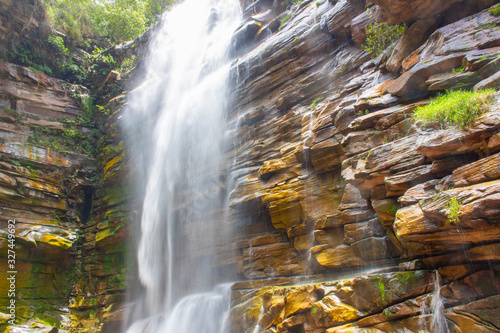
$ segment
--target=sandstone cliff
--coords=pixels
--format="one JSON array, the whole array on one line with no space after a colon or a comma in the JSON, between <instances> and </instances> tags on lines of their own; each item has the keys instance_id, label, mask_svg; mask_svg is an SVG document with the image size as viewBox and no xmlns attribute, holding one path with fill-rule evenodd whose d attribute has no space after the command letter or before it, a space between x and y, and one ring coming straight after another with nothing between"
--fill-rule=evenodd
<instances>
[{"instance_id":1,"label":"sandstone cliff","mask_svg":"<svg viewBox=\"0 0 500 333\"><path fill-rule=\"evenodd\" d=\"M379 332L431 330L430 302L440 288L434 285L441 275L446 324L453 331L493 332L500 329L493 313L498 313L498 222L497 163L500 104L495 99L488 111L469 128L424 126L413 118L413 112L438 91L498 87L499 17L494 14L493 2L475 1L373 1L372 6L364 1L340 1L296 2L282 13L278 5L262 1L245 3L247 20L238 36L242 51L234 67L238 98L231 117L234 121L234 147L228 154L234 158L237 177L229 205L254 226L244 233L238 246L241 256L235 260L248 279L312 275L319 281L342 280L295 287L266 287L255 289L258 285L291 284L293 280L279 279L236 285L232 318L234 332L244 332L251 328L268 332ZM365 42L364 28L374 20L391 24L406 23L407 28L398 42L373 60L360 44ZM394 265L400 269L365 275L360 270ZM342 278L341 271L358 273L356 278ZM480 290L474 281L483 281L485 288ZM453 208L458 219L450 218Z\"/></svg>"},{"instance_id":2,"label":"sandstone cliff","mask_svg":"<svg viewBox=\"0 0 500 333\"><path fill-rule=\"evenodd\" d=\"M233 286L231 321L233 332L379 332L431 330L435 301L442 300L442 318L453 332L498 332L500 252L499 202L500 104L496 93L487 112L468 128L424 126L413 118L414 111L441 90L498 88L500 39L496 0L448 1L373 0L291 1L243 0L245 21L234 35L233 81L236 100L229 116L231 144L226 153L234 177L220 184L230 195L227 223L237 223L239 232L234 243L220 244L217 267L236 270L243 281ZM125 163L124 147L119 131L119 120L125 100L123 96L111 100L95 125L79 126L73 120L85 112L70 96L88 92L24 67L0 62L0 130L3 141L0 147L1 230L6 230L9 218L17 221L19 312L19 330L38 332L117 332L123 312L116 304L124 302L126 263L125 249L129 220L135 218L126 180L132 168ZM374 21L408 26L398 42L374 59L362 46L366 41L365 28ZM75 132L100 138L93 156L75 141ZM0 305L7 305L6 284L1 283ZM0 246L6 254L6 234L2 232ZM0 326L10 332L4 315ZM2 255L2 269L8 263Z\"/></svg>"}]
</instances>

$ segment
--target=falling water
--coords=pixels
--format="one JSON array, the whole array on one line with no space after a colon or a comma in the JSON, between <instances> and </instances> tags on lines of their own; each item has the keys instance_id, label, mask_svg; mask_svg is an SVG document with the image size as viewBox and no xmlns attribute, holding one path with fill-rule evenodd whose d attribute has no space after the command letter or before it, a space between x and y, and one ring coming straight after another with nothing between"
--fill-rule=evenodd
<instances>
[{"instance_id":1,"label":"falling water","mask_svg":"<svg viewBox=\"0 0 500 333\"><path fill-rule=\"evenodd\" d=\"M449 333L447 322L444 311L445 307L444 306L443 299L441 295L441 278L439 272L435 270L434 287L434 293L431 302L431 307L433 316L432 318L431 325L433 332L438 333Z\"/></svg>"},{"instance_id":2,"label":"falling water","mask_svg":"<svg viewBox=\"0 0 500 333\"><path fill-rule=\"evenodd\" d=\"M426 329L418 332L446 333L450 332L445 314L445 306L441 292L441 277L438 271L436 269L434 277L434 291L430 300L430 304L424 304L422 308L422 314L424 315L420 323L420 326ZM428 316L431 316L430 322L428 322Z\"/></svg>"},{"instance_id":3,"label":"falling water","mask_svg":"<svg viewBox=\"0 0 500 333\"><path fill-rule=\"evenodd\" d=\"M240 10L238 0L186 0L166 15L150 46L149 54L145 64L146 76L143 83L129 95L125 123L130 134L133 158L141 164L135 166L144 187L142 213L137 255L139 278L142 287L140 299L135 302L132 322L127 329L127 333L152 332L222 332L222 315L227 306L226 288L213 286L220 282L213 265L216 247L230 235L229 230L221 230L220 223L225 218L220 212L227 196L223 189L225 166L223 162L225 118L230 99L227 86L231 37L239 22Z\"/></svg>"}]
</instances>

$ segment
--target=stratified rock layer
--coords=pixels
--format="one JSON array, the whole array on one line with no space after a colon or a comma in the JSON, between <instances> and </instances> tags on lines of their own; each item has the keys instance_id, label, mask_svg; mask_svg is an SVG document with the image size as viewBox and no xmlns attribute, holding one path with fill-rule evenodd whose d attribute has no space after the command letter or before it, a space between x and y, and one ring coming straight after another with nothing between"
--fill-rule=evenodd
<instances>
[{"instance_id":1,"label":"stratified rock layer","mask_svg":"<svg viewBox=\"0 0 500 333\"><path fill-rule=\"evenodd\" d=\"M436 322L458 332L499 332L500 284L500 171L500 105L498 92L492 96L490 108L466 130L455 127L424 127L412 118L415 108L427 104L434 93L457 89L475 90L498 86L500 42L500 18L487 9L496 1L413 1L398 0L332 1L242 1L245 20L234 36L234 61L232 66L233 106L228 116L230 141L226 153L231 179L206 174L229 193L227 212L207 212L205 220L226 216L218 225L223 233L232 224L237 229L233 244L219 243L215 266L223 272L236 270L243 281L233 286L230 322L232 332L348 332L439 331ZM62 141L67 125L83 112L70 97L71 91L87 92L32 70L0 62L0 221L3 229L9 219L17 219L18 268L22 300L19 304L20 328L40 331L117 332L123 317L126 265L125 248L130 219L136 219L127 180L134 167L127 165L118 123L125 100L121 95L108 103L106 116L101 115L99 128L78 128L82 133L97 130L101 138L97 155L91 158L79 148ZM375 59L364 50L365 27L373 22L406 23L407 29L399 41ZM0 284L0 305L7 305L6 284ZM0 7L18 11L14 1L0 0ZM7 245L4 232L0 242L4 254ZM189 221L202 229L205 221ZM199 248L190 255L205 255ZM51 143L44 142L50 133Z\"/></svg>"},{"instance_id":2,"label":"stratified rock layer","mask_svg":"<svg viewBox=\"0 0 500 333\"><path fill-rule=\"evenodd\" d=\"M341 272L396 265L401 272L361 274L356 278L301 286L273 287L277 279L259 282L269 287L254 289L259 283L235 286L231 320L234 332L377 332L436 330L431 303L441 295L444 306L442 320L451 330L490 332L500 329L495 319L464 315L471 306L486 314L492 307L498 311L498 271L499 227L498 164L500 117L499 94L494 95L487 111L465 131L453 126L438 128L423 127L412 118L415 109L428 103L435 91L473 88L481 82L495 82L500 40L496 27L500 21L488 8L493 2L470 2L458 12L455 2L374 1L370 10L376 20L391 24L405 22L409 27L393 51L372 60L360 44L365 40L358 27L369 24L363 2L332 1L316 3L305 1L289 8L290 19L266 39L250 46L251 51L239 57L234 67L238 95L232 113L234 146L227 154L235 160L233 173L238 175L230 194L230 206L254 227L255 232L241 234L242 274L249 279L313 275L315 279L336 280ZM488 292L480 291L474 282L484 278ZM354 288L363 278L373 282ZM272 225L276 231L265 231L264 225ZM392 283L401 280L417 284Z\"/></svg>"}]
</instances>

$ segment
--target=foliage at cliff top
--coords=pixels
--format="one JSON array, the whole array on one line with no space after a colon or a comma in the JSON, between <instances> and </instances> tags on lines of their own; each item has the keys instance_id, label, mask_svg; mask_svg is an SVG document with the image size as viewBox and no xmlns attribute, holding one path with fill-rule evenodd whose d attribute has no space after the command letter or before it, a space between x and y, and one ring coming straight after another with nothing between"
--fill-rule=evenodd
<instances>
[{"instance_id":1,"label":"foliage at cliff top","mask_svg":"<svg viewBox=\"0 0 500 333\"><path fill-rule=\"evenodd\" d=\"M418 120L422 121L424 125L428 125L437 124L442 126L453 125L457 126L462 129L466 129L482 114L486 111L491 102L491 98L495 90L490 89L473 92L457 90L440 95L425 106L419 107L415 110L414 117Z\"/></svg>"},{"instance_id":2,"label":"foliage at cliff top","mask_svg":"<svg viewBox=\"0 0 500 333\"><path fill-rule=\"evenodd\" d=\"M155 22L158 16L170 6L180 0L42 0L46 6L46 9L54 27L79 43L81 43L90 38L94 39L100 37L108 40L110 44L119 43L133 39L142 33Z\"/></svg>"}]
</instances>

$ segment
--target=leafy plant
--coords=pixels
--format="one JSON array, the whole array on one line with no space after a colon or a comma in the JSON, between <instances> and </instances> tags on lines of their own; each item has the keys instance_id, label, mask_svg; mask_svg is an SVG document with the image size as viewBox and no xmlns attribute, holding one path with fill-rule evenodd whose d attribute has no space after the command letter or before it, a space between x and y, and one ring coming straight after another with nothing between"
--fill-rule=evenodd
<instances>
[{"instance_id":1,"label":"leafy plant","mask_svg":"<svg viewBox=\"0 0 500 333\"><path fill-rule=\"evenodd\" d=\"M390 26L385 22L381 23L373 22L365 28L366 36L366 44L364 47L365 51L369 52L371 54L372 58L376 58L392 44L399 39L406 29L406 25L396 25ZM370 9L367 9L368 15L371 17Z\"/></svg>"},{"instance_id":2,"label":"leafy plant","mask_svg":"<svg viewBox=\"0 0 500 333\"><path fill-rule=\"evenodd\" d=\"M459 90L450 92L448 91L444 94L440 95L426 105L415 109L414 114L415 119L422 121L426 125L432 124L447 125L454 125L464 129L468 127L482 114L486 111L491 103L491 97L495 90L491 89L481 90L483 91L472 92Z\"/></svg>"},{"instance_id":3,"label":"leafy plant","mask_svg":"<svg viewBox=\"0 0 500 333\"><path fill-rule=\"evenodd\" d=\"M69 52L68 48L66 48L64 40L61 36L57 36L49 35L47 39L48 42L57 53L59 53L63 55L67 55L70 53Z\"/></svg>"},{"instance_id":4,"label":"leafy plant","mask_svg":"<svg viewBox=\"0 0 500 333\"><path fill-rule=\"evenodd\" d=\"M461 201L456 197L454 196L449 199L446 207L447 211L448 222L454 224L458 224L460 220L462 205Z\"/></svg>"},{"instance_id":5,"label":"leafy plant","mask_svg":"<svg viewBox=\"0 0 500 333\"><path fill-rule=\"evenodd\" d=\"M86 39L100 36L104 36L112 43L120 43L135 38L143 32L156 21L159 14L180 0L117 0L111 1L89 0L42 0L45 4L49 16L54 27L79 43L83 43Z\"/></svg>"}]
</instances>

